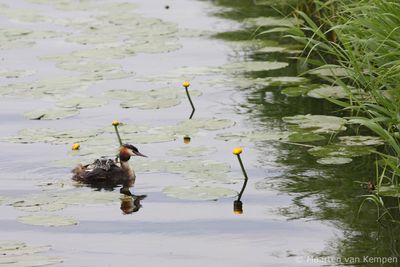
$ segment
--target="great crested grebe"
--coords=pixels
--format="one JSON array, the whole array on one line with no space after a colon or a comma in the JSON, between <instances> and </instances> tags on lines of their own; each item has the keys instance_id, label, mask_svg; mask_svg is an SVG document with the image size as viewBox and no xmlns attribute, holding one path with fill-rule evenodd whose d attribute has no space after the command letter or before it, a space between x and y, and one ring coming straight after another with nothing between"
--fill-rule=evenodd
<instances>
[{"instance_id":1,"label":"great crested grebe","mask_svg":"<svg viewBox=\"0 0 400 267\"><path fill-rule=\"evenodd\" d=\"M147 157L138 151L138 150L135 146L128 144L124 144L119 148L119 153L120 167L113 159L104 159L106 158L96 159L92 164L84 165L80 164L72 170L73 175L74 173L73 179L79 181L90 184L97 183L104 183L116 185L121 184L127 186L134 183L135 177L135 173L128 162L131 156L138 156Z\"/></svg>"}]
</instances>

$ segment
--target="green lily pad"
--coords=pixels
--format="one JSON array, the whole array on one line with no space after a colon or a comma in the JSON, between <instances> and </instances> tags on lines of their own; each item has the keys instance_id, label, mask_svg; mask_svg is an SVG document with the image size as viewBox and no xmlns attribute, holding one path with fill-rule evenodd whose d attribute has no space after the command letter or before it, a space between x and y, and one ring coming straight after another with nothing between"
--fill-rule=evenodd
<instances>
[{"instance_id":1,"label":"green lily pad","mask_svg":"<svg viewBox=\"0 0 400 267\"><path fill-rule=\"evenodd\" d=\"M308 150L308 153L316 157L321 158L327 158L336 157L349 158L363 156L371 154L374 150L373 148L366 146L346 146L335 144L331 144L326 146L320 147L315 147Z\"/></svg>"},{"instance_id":2,"label":"green lily pad","mask_svg":"<svg viewBox=\"0 0 400 267\"><path fill-rule=\"evenodd\" d=\"M25 267L40 266L44 266L54 264L61 263L65 260L63 258L54 256L34 255L22 255L18 256L12 256L0 257L0 265L11 267Z\"/></svg>"},{"instance_id":3,"label":"green lily pad","mask_svg":"<svg viewBox=\"0 0 400 267\"><path fill-rule=\"evenodd\" d=\"M64 262L63 259L59 257L40 255L35 254L49 251L51 247L47 245L29 245L23 242L18 241L0 240L0 265L5 266L25 267L34 266L41 266Z\"/></svg>"},{"instance_id":4,"label":"green lily pad","mask_svg":"<svg viewBox=\"0 0 400 267\"><path fill-rule=\"evenodd\" d=\"M36 72L32 70L14 70L0 69L0 77L5 78L17 78L29 76L34 74Z\"/></svg>"},{"instance_id":5,"label":"green lily pad","mask_svg":"<svg viewBox=\"0 0 400 267\"><path fill-rule=\"evenodd\" d=\"M40 194L42 195L36 195L28 197L27 198L15 201L12 205L15 208L22 211L33 212L40 212L38 211L51 212L56 211L64 209L66 205L62 203L57 203L57 199L50 195L44 194Z\"/></svg>"},{"instance_id":6,"label":"green lily pad","mask_svg":"<svg viewBox=\"0 0 400 267\"><path fill-rule=\"evenodd\" d=\"M120 197L120 194L116 192L91 191L90 191L87 191L83 192L68 192L58 195L59 199L57 201L60 203L71 205L83 205L104 204L118 202Z\"/></svg>"},{"instance_id":7,"label":"green lily pad","mask_svg":"<svg viewBox=\"0 0 400 267\"><path fill-rule=\"evenodd\" d=\"M21 223L40 226L48 226L53 227L58 226L62 226L77 225L78 223L77 219L72 218L54 215L29 215L27 216L21 216L17 218L17 221Z\"/></svg>"},{"instance_id":8,"label":"green lily pad","mask_svg":"<svg viewBox=\"0 0 400 267\"><path fill-rule=\"evenodd\" d=\"M339 86L322 86L320 87L312 90L307 93L308 97L319 98L329 98L340 99L344 99L349 97L349 92L344 89L343 87ZM352 88L351 90L350 88L350 93L354 95L358 95L365 94L365 93L359 90Z\"/></svg>"},{"instance_id":9,"label":"green lily pad","mask_svg":"<svg viewBox=\"0 0 400 267\"><path fill-rule=\"evenodd\" d=\"M220 198L235 197L237 194L237 192L233 190L225 188L215 187L196 186L188 187L182 187L170 186L163 189L163 193L170 197L186 200L194 200L198 201L203 200L216 200Z\"/></svg>"},{"instance_id":10,"label":"green lily pad","mask_svg":"<svg viewBox=\"0 0 400 267\"><path fill-rule=\"evenodd\" d=\"M309 85L305 86L303 85L299 85L301 86L293 87L289 87L285 88L280 92L290 97L294 97L307 95L308 92L317 86L318 85Z\"/></svg>"},{"instance_id":11,"label":"green lily pad","mask_svg":"<svg viewBox=\"0 0 400 267\"><path fill-rule=\"evenodd\" d=\"M226 141L246 141L250 142L265 141L270 141L287 140L287 139L290 134L289 132L284 132L274 131L276 132L270 131L272 132L248 132L226 133L217 134L216 139Z\"/></svg>"},{"instance_id":12,"label":"green lily pad","mask_svg":"<svg viewBox=\"0 0 400 267\"><path fill-rule=\"evenodd\" d=\"M138 172L160 172L164 173L166 172L179 174L188 179L193 181L200 182L214 182L235 183L237 179L231 179L226 175L230 170L230 165L226 163L221 162L217 162L209 160L194 160L171 161L159 160L153 161L145 159L138 159L133 162L134 169Z\"/></svg>"},{"instance_id":13,"label":"green lily pad","mask_svg":"<svg viewBox=\"0 0 400 267\"><path fill-rule=\"evenodd\" d=\"M376 190L377 194L381 196L392 197L396 197L396 198L400 197L400 187L395 185L391 185L389 186L381 186Z\"/></svg>"},{"instance_id":14,"label":"green lily pad","mask_svg":"<svg viewBox=\"0 0 400 267\"><path fill-rule=\"evenodd\" d=\"M338 138L340 140L340 144L350 146L373 146L382 145L385 143L384 142L381 138L374 136L342 136Z\"/></svg>"},{"instance_id":15,"label":"green lily pad","mask_svg":"<svg viewBox=\"0 0 400 267\"><path fill-rule=\"evenodd\" d=\"M285 62L269 61L248 61L246 62L240 62L230 63L226 64L219 68L221 72L228 72L237 73L263 71L267 71L281 69L287 67L289 64Z\"/></svg>"},{"instance_id":16,"label":"green lily pad","mask_svg":"<svg viewBox=\"0 0 400 267\"><path fill-rule=\"evenodd\" d=\"M183 147L182 147L170 150L167 153L167 155L185 157L197 157L211 154L215 152L216 152L216 148L207 146L198 146L194 147L190 146L185 146Z\"/></svg>"},{"instance_id":17,"label":"green lily pad","mask_svg":"<svg viewBox=\"0 0 400 267\"><path fill-rule=\"evenodd\" d=\"M282 52L286 50L286 48L284 47L265 47L261 48L255 51L258 53L271 53Z\"/></svg>"},{"instance_id":18,"label":"green lily pad","mask_svg":"<svg viewBox=\"0 0 400 267\"><path fill-rule=\"evenodd\" d=\"M343 77L349 76L348 74L348 70L344 68L330 65L326 65L328 66L323 66L319 68L314 69L309 71L308 73L321 76Z\"/></svg>"},{"instance_id":19,"label":"green lily pad","mask_svg":"<svg viewBox=\"0 0 400 267\"><path fill-rule=\"evenodd\" d=\"M179 99L175 98L155 99L157 98L148 97L146 100L146 97L144 97L139 100L141 101L133 101L129 100L121 102L121 107L124 108L130 108L151 109L155 109L168 108L179 105L181 102Z\"/></svg>"},{"instance_id":20,"label":"green lily pad","mask_svg":"<svg viewBox=\"0 0 400 267\"><path fill-rule=\"evenodd\" d=\"M53 108L55 109L41 110L37 110L24 113L25 117L31 120L56 120L70 117L75 116L79 114L79 110L75 109L69 109Z\"/></svg>"},{"instance_id":21,"label":"green lily pad","mask_svg":"<svg viewBox=\"0 0 400 267\"><path fill-rule=\"evenodd\" d=\"M154 109L167 108L175 106L181 103L182 98L187 97L183 90L176 88L162 88L153 90L143 91L116 90L106 91L105 95L113 99L120 100L125 100L121 103L121 107L126 108L134 108L132 107L143 109ZM191 96L199 96L201 93L195 89L190 91Z\"/></svg>"},{"instance_id":22,"label":"green lily pad","mask_svg":"<svg viewBox=\"0 0 400 267\"><path fill-rule=\"evenodd\" d=\"M311 132L316 133L332 133L346 130L345 124L346 120L342 118L333 116L317 115L312 115L309 114L305 115L297 115L289 117L283 117L283 121L290 124L297 124L300 128L305 129L310 129Z\"/></svg>"},{"instance_id":23,"label":"green lily pad","mask_svg":"<svg viewBox=\"0 0 400 267\"><path fill-rule=\"evenodd\" d=\"M107 99L99 97L73 97L71 98L63 99L59 101L56 105L60 107L67 108L81 109L86 108L91 108L100 107L107 104L108 103Z\"/></svg>"},{"instance_id":24,"label":"green lily pad","mask_svg":"<svg viewBox=\"0 0 400 267\"><path fill-rule=\"evenodd\" d=\"M296 25L298 25L302 23L302 21L297 18L291 17L286 18L268 17L258 17L254 18L248 18L243 21L245 25L253 27L262 27L279 26L292 27Z\"/></svg>"},{"instance_id":25,"label":"green lily pad","mask_svg":"<svg viewBox=\"0 0 400 267\"><path fill-rule=\"evenodd\" d=\"M80 129L64 130L58 131L54 129L44 128L30 128L21 130L14 136L5 138L2 140L17 143L36 143L41 142L55 144L70 144L78 142L82 142L89 139L94 137L104 131L103 129Z\"/></svg>"},{"instance_id":26,"label":"green lily pad","mask_svg":"<svg viewBox=\"0 0 400 267\"><path fill-rule=\"evenodd\" d=\"M37 246L27 245L26 243L18 241L10 241L0 240L0 255L3 255L0 259L5 256L12 256L27 255L32 254L49 251L51 247L47 245L41 245Z\"/></svg>"},{"instance_id":27,"label":"green lily pad","mask_svg":"<svg viewBox=\"0 0 400 267\"><path fill-rule=\"evenodd\" d=\"M353 160L351 158L341 157L324 157L326 158L321 158L317 160L317 163L324 165L340 165L349 163Z\"/></svg>"},{"instance_id":28,"label":"green lily pad","mask_svg":"<svg viewBox=\"0 0 400 267\"><path fill-rule=\"evenodd\" d=\"M290 142L296 142L300 143L313 142L321 141L327 139L323 136L318 134L312 133L294 133L290 135L289 136L288 138Z\"/></svg>"}]
</instances>

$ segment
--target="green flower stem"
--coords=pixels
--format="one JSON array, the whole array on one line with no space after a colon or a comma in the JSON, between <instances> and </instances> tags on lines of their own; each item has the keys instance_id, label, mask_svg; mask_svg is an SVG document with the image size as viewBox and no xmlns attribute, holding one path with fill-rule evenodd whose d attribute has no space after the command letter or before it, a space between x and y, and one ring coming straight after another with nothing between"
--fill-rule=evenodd
<instances>
[{"instance_id":1,"label":"green flower stem","mask_svg":"<svg viewBox=\"0 0 400 267\"><path fill-rule=\"evenodd\" d=\"M117 136L120 146L122 146L122 141L118 130L118 126L115 125L115 127L114 125L115 131L117 135Z\"/></svg>"},{"instance_id":2,"label":"green flower stem","mask_svg":"<svg viewBox=\"0 0 400 267\"><path fill-rule=\"evenodd\" d=\"M185 90L190 103L192 108L192 112L189 118L190 119L192 119L193 115L195 111L195 108L190 96L188 89L189 88L185 86Z\"/></svg>"}]
</instances>

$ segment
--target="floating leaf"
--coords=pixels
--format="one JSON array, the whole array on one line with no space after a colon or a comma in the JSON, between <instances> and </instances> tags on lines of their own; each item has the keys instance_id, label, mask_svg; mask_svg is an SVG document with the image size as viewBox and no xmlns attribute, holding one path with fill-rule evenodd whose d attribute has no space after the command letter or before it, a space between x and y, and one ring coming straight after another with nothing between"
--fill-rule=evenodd
<instances>
[{"instance_id":1,"label":"floating leaf","mask_svg":"<svg viewBox=\"0 0 400 267\"><path fill-rule=\"evenodd\" d=\"M15 256L32 254L49 251L50 250L50 246L44 245L37 246L27 245L26 243L18 241L12 241L0 240L0 255L5 256ZM0 257L0 263L1 261L1 257Z\"/></svg>"},{"instance_id":2,"label":"floating leaf","mask_svg":"<svg viewBox=\"0 0 400 267\"><path fill-rule=\"evenodd\" d=\"M376 191L378 195L382 196L391 197L396 197L396 198L400 197L400 187L395 185L392 185L388 186L379 186L379 187Z\"/></svg>"},{"instance_id":3,"label":"floating leaf","mask_svg":"<svg viewBox=\"0 0 400 267\"><path fill-rule=\"evenodd\" d=\"M255 27L261 27L280 26L291 27L303 23L298 18L290 17L286 18L268 17L258 17L254 18L248 18L244 20L244 24L248 26Z\"/></svg>"},{"instance_id":4,"label":"floating leaf","mask_svg":"<svg viewBox=\"0 0 400 267\"><path fill-rule=\"evenodd\" d=\"M351 158L341 157L324 157L326 158L321 158L317 160L317 163L325 165L340 165L349 163L353 160Z\"/></svg>"},{"instance_id":5,"label":"floating leaf","mask_svg":"<svg viewBox=\"0 0 400 267\"><path fill-rule=\"evenodd\" d=\"M368 155L372 153L374 150L373 148L366 146L346 146L335 144L330 144L330 145L319 147L312 148L308 150L309 151L307 152L316 157L323 158L340 157L349 158Z\"/></svg>"},{"instance_id":6,"label":"floating leaf","mask_svg":"<svg viewBox=\"0 0 400 267\"><path fill-rule=\"evenodd\" d=\"M63 99L57 102L57 106L65 108L72 108L76 109L89 108L100 107L108 103L107 99L99 97L73 97L71 98Z\"/></svg>"},{"instance_id":7,"label":"floating leaf","mask_svg":"<svg viewBox=\"0 0 400 267\"><path fill-rule=\"evenodd\" d=\"M78 115L79 114L79 110L75 109L68 109L54 108L56 109L41 110L37 110L24 113L25 117L31 120L54 120L61 119Z\"/></svg>"},{"instance_id":8,"label":"floating leaf","mask_svg":"<svg viewBox=\"0 0 400 267\"><path fill-rule=\"evenodd\" d=\"M194 186L190 187L182 187L170 186L163 189L163 193L170 197L187 200L216 200L220 198L233 197L237 195L237 192L230 189L217 187Z\"/></svg>"},{"instance_id":9,"label":"floating leaf","mask_svg":"<svg viewBox=\"0 0 400 267\"><path fill-rule=\"evenodd\" d=\"M56 144L68 144L76 142L82 142L96 136L104 131L103 129L80 129L64 130L58 131L54 129L44 128L29 128L20 130L17 135L10 137L4 138L4 140L17 143L31 143L42 142Z\"/></svg>"},{"instance_id":10,"label":"floating leaf","mask_svg":"<svg viewBox=\"0 0 400 267\"><path fill-rule=\"evenodd\" d=\"M45 194L40 194L42 195L36 195L30 196L26 198L15 201L12 205L15 208L22 211L33 212L37 212L41 211L50 212L56 211L64 209L66 205L62 203L58 203L56 198L53 196Z\"/></svg>"},{"instance_id":11,"label":"floating leaf","mask_svg":"<svg viewBox=\"0 0 400 267\"><path fill-rule=\"evenodd\" d=\"M79 224L77 220L73 218L65 217L54 215L31 215L27 216L21 216L17 218L17 221L21 223L40 226L48 226L52 227L57 226L64 226L75 225Z\"/></svg>"},{"instance_id":12,"label":"floating leaf","mask_svg":"<svg viewBox=\"0 0 400 267\"><path fill-rule=\"evenodd\" d=\"M186 147L182 147L174 149L168 151L167 154L172 156L189 157L197 157L207 155L216 152L216 148L207 146L199 146L195 147L189 146L184 146Z\"/></svg>"},{"instance_id":13,"label":"floating leaf","mask_svg":"<svg viewBox=\"0 0 400 267\"><path fill-rule=\"evenodd\" d=\"M344 125L346 122L346 120L342 118L333 116L317 115L312 115L309 114L305 115L297 115L289 117L283 117L283 121L287 123L293 124L297 124L300 128L305 129L310 129L311 132L316 133L331 133L339 131L343 131L347 129Z\"/></svg>"},{"instance_id":14,"label":"floating leaf","mask_svg":"<svg viewBox=\"0 0 400 267\"><path fill-rule=\"evenodd\" d=\"M289 135L288 139L292 142L304 143L309 142L313 142L325 140L325 137L321 135L313 133L294 133L290 135Z\"/></svg>"},{"instance_id":15,"label":"floating leaf","mask_svg":"<svg viewBox=\"0 0 400 267\"><path fill-rule=\"evenodd\" d=\"M349 146L371 146L382 145L385 143L384 142L381 138L373 136L342 136L338 138L340 140L340 144L346 145Z\"/></svg>"},{"instance_id":16,"label":"floating leaf","mask_svg":"<svg viewBox=\"0 0 400 267\"><path fill-rule=\"evenodd\" d=\"M267 71L281 69L287 67L289 64L285 62L269 61L249 61L245 62L240 62L230 63L226 64L221 67L220 66L221 72L226 72L224 71L235 73L239 72L240 73L246 72Z\"/></svg>"},{"instance_id":17,"label":"floating leaf","mask_svg":"<svg viewBox=\"0 0 400 267\"><path fill-rule=\"evenodd\" d=\"M57 201L60 203L71 205L84 205L101 204L105 204L109 203L118 202L120 197L120 194L116 192L91 191L85 191L87 192L67 192L59 195Z\"/></svg>"},{"instance_id":18,"label":"floating leaf","mask_svg":"<svg viewBox=\"0 0 400 267\"><path fill-rule=\"evenodd\" d=\"M301 85L297 87L289 87L282 90L281 93L286 95L290 97L304 96L305 95L311 90L317 86L318 85L311 85L305 86Z\"/></svg>"},{"instance_id":19,"label":"floating leaf","mask_svg":"<svg viewBox=\"0 0 400 267\"><path fill-rule=\"evenodd\" d=\"M7 78L18 78L27 76L32 75L36 72L32 70L14 70L0 69L0 77Z\"/></svg>"},{"instance_id":20,"label":"floating leaf","mask_svg":"<svg viewBox=\"0 0 400 267\"><path fill-rule=\"evenodd\" d=\"M270 132L248 132L226 133L222 133L217 135L216 139L220 140L229 141L249 141L253 142L262 141L270 141L287 140L287 139L290 134L291 133L287 132L272 131Z\"/></svg>"},{"instance_id":21,"label":"floating leaf","mask_svg":"<svg viewBox=\"0 0 400 267\"><path fill-rule=\"evenodd\" d=\"M11 267L25 267L40 266L44 266L54 264L61 263L65 260L62 259L64 258L52 256L34 255L21 255L19 256L14 256L0 257L0 265Z\"/></svg>"},{"instance_id":22,"label":"floating leaf","mask_svg":"<svg viewBox=\"0 0 400 267\"><path fill-rule=\"evenodd\" d=\"M343 77L349 76L348 74L348 70L344 68L340 67L336 67L331 65L325 65L327 66L322 66L322 67L311 70L308 72L311 74L322 76Z\"/></svg>"},{"instance_id":23,"label":"floating leaf","mask_svg":"<svg viewBox=\"0 0 400 267\"><path fill-rule=\"evenodd\" d=\"M258 53L271 53L282 52L286 50L286 48L282 47L264 47L255 51Z\"/></svg>"}]
</instances>

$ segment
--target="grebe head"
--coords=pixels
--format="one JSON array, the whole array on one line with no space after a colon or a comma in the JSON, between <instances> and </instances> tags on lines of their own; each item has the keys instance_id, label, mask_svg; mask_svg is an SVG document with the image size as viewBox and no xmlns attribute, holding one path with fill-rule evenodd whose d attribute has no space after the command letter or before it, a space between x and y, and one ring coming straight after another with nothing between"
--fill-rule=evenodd
<instances>
[{"instance_id":1,"label":"grebe head","mask_svg":"<svg viewBox=\"0 0 400 267\"><path fill-rule=\"evenodd\" d=\"M137 148L134 146L129 144L125 144L120 147L120 160L123 161L127 161L129 160L131 156L138 156L147 157L147 156L139 152Z\"/></svg>"}]
</instances>

